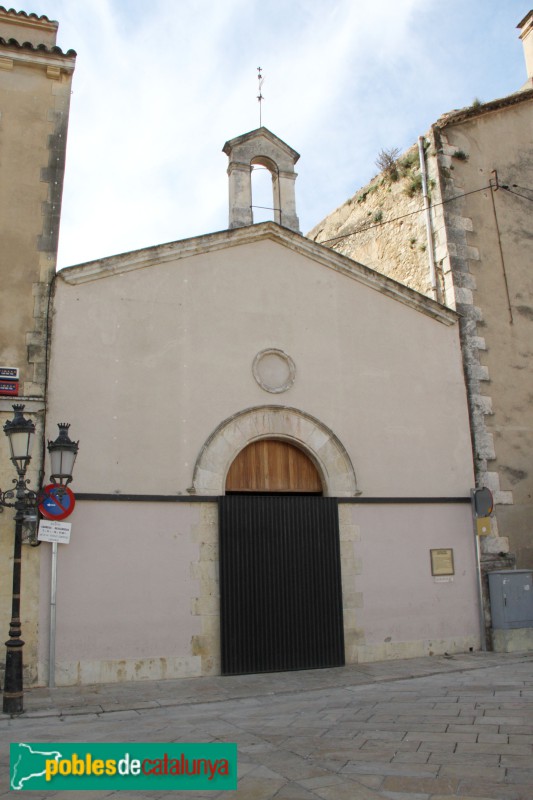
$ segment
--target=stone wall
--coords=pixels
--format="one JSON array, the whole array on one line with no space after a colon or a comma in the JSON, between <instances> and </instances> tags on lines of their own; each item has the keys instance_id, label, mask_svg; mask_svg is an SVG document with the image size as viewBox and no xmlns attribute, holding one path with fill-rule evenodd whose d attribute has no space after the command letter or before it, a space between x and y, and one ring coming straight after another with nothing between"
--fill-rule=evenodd
<instances>
[{"instance_id":1,"label":"stone wall","mask_svg":"<svg viewBox=\"0 0 533 800\"><path fill-rule=\"evenodd\" d=\"M531 407L530 361L533 350L533 314L530 301L533 285L531 274L531 243L533 236L531 209L531 191L526 188L533 186L533 168L531 158L531 128L533 117L533 91L513 95L506 104L502 101L481 106L477 114L450 115L438 126L440 171L443 178L443 197L445 208L446 245L456 307L461 316L461 340L469 398L477 484L491 488L496 504L493 535L483 541L484 552L498 555L511 549L520 568L533 567L533 555L531 478L533 467L533 414Z\"/></svg>"},{"instance_id":2,"label":"stone wall","mask_svg":"<svg viewBox=\"0 0 533 800\"><path fill-rule=\"evenodd\" d=\"M46 18L0 8L0 153L0 221L2 289L0 296L0 365L20 369L20 397L0 397L0 426L13 417L12 402L24 402L26 413L37 425L33 458L27 474L32 490L42 482L50 290L55 273L72 75L75 62L75 52L63 53L55 44L58 24ZM22 628L25 645L26 682L31 683L37 677L39 550L24 546L22 561ZM6 509L0 516L0 634L7 638L11 608L14 524L12 509ZM8 458L7 440L0 432L0 488L10 489L15 472Z\"/></svg>"},{"instance_id":3,"label":"stone wall","mask_svg":"<svg viewBox=\"0 0 533 800\"><path fill-rule=\"evenodd\" d=\"M423 206L418 148L414 146L398 159L395 166L382 172L310 231L308 237L380 272L424 294L431 296L431 283L429 273L426 230Z\"/></svg>"}]
</instances>

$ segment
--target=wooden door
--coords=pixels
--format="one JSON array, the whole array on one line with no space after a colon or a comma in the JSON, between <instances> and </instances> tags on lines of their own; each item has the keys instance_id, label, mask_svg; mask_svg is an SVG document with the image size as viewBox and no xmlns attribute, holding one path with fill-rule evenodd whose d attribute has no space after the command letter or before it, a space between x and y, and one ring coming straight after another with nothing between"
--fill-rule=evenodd
<instances>
[{"instance_id":1,"label":"wooden door","mask_svg":"<svg viewBox=\"0 0 533 800\"><path fill-rule=\"evenodd\" d=\"M285 441L268 439L253 442L241 451L231 466L226 479L226 492L275 493L282 492L308 494L322 494L322 483L317 468L306 454L295 446Z\"/></svg>"}]
</instances>

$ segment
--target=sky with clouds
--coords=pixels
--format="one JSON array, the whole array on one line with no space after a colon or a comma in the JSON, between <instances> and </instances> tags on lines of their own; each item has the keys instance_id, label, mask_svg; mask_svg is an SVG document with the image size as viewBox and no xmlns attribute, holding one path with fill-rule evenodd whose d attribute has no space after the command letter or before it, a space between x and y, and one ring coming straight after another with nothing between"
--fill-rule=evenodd
<instances>
[{"instance_id":1,"label":"sky with clouds","mask_svg":"<svg viewBox=\"0 0 533 800\"><path fill-rule=\"evenodd\" d=\"M529 10L528 0L370 0L122 0L33 0L19 9L59 20L58 46L78 52L71 104L59 255L59 267L223 229L228 227L227 157L221 152L225 141L259 126L257 66L264 71L262 123L300 153L296 187L297 209L304 234L376 174L375 160L381 148L408 148L444 112L469 105L477 98L485 102L517 91L526 79L523 51L516 26ZM263 204L264 178L258 173L253 202Z\"/></svg>"}]
</instances>

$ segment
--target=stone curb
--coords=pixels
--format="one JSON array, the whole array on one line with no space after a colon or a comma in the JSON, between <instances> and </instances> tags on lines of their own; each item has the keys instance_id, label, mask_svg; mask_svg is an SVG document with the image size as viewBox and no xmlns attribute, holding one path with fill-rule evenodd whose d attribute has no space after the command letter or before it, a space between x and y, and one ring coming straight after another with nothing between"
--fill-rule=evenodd
<instances>
[{"instance_id":1,"label":"stone curb","mask_svg":"<svg viewBox=\"0 0 533 800\"><path fill-rule=\"evenodd\" d=\"M145 681L78 687L37 688L27 690L25 697L26 710L23 714L24 719L51 717L66 717L83 715L102 716L144 711L152 709L248 700L256 696L273 695L281 696L297 693L308 693L327 689L356 688L377 683L411 680L442 674L467 672L525 662L533 662L533 652L507 654L478 652L436 658L432 657L347 666L331 670L316 670L300 672L296 683L294 672L236 676L234 684L229 684L227 677L185 679L153 682ZM212 693L208 698L194 690L208 688L207 681ZM139 699L143 692L153 695L155 691L159 698ZM94 702L97 694L102 694L102 703Z\"/></svg>"}]
</instances>

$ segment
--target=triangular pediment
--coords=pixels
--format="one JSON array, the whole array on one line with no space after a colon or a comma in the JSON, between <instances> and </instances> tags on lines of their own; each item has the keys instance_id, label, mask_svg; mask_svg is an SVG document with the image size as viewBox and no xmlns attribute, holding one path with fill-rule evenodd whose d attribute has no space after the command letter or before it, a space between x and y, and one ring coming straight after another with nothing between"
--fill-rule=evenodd
<instances>
[{"instance_id":1,"label":"triangular pediment","mask_svg":"<svg viewBox=\"0 0 533 800\"><path fill-rule=\"evenodd\" d=\"M166 263L235 247L269 241L291 250L323 266L360 283L403 304L411 307L448 325L455 324L458 315L452 310L404 285L397 282L380 273L303 236L273 222L266 222L241 228L232 229L159 245L144 249L104 258L63 269L57 275L67 283L75 285L124 274L135 270L153 268Z\"/></svg>"},{"instance_id":2,"label":"triangular pediment","mask_svg":"<svg viewBox=\"0 0 533 800\"><path fill-rule=\"evenodd\" d=\"M223 152L228 156L236 147L263 139L268 141L273 145L285 152L285 154L291 158L294 164L299 160L300 154L292 148L267 128L263 126L258 128L227 141L223 148Z\"/></svg>"}]
</instances>

